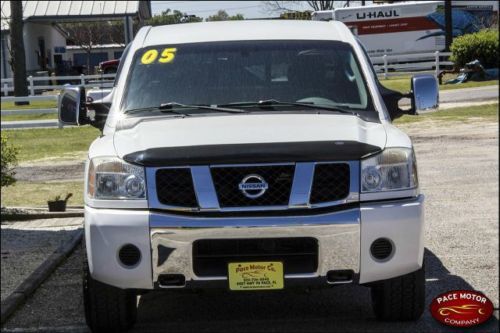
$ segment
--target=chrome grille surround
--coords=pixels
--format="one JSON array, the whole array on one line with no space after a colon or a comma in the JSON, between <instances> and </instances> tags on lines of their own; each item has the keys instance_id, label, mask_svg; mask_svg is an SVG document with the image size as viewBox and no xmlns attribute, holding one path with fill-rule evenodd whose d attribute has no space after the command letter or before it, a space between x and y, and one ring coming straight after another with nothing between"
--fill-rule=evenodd
<instances>
[{"instance_id":1,"label":"chrome grille surround","mask_svg":"<svg viewBox=\"0 0 500 333\"><path fill-rule=\"evenodd\" d=\"M217 165L187 166L163 167L150 167L146 168L146 179L148 195L148 202L149 208L153 209L184 212L228 212L251 211L269 211L299 209L310 209L327 207L356 202L360 201L359 200L360 161L335 161L333 162L309 162L287 163L267 163L245 164ZM265 205L255 206L229 207L221 207L214 184L211 171L213 168L279 166L277 165L290 165L295 166L288 205L277 205L269 206ZM156 184L156 171L163 169L181 169L183 168L190 168L198 207L186 207L164 204L159 201ZM310 200L315 170L315 166L324 164L349 164L349 192L347 196L340 200L312 204Z\"/></svg>"}]
</instances>

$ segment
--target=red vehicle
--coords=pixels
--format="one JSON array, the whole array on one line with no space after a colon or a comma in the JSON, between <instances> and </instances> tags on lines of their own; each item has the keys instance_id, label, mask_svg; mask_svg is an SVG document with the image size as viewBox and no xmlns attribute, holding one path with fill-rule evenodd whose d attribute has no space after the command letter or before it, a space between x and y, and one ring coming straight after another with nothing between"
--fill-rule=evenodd
<instances>
[{"instance_id":1,"label":"red vehicle","mask_svg":"<svg viewBox=\"0 0 500 333\"><path fill-rule=\"evenodd\" d=\"M109 74L116 73L120 60L121 59L112 59L114 60L110 60L99 63L99 68L101 72L105 74Z\"/></svg>"}]
</instances>

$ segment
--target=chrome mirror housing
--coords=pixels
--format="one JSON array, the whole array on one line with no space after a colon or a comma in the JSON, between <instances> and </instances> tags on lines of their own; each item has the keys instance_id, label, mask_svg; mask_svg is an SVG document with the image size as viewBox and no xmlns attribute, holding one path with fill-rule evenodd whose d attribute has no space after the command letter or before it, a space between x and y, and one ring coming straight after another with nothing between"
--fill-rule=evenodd
<instances>
[{"instance_id":1,"label":"chrome mirror housing","mask_svg":"<svg viewBox=\"0 0 500 333\"><path fill-rule=\"evenodd\" d=\"M71 125L81 125L86 124L85 89L84 87L76 86L66 86L59 95L58 108L59 120L62 124Z\"/></svg>"},{"instance_id":2,"label":"chrome mirror housing","mask_svg":"<svg viewBox=\"0 0 500 333\"><path fill-rule=\"evenodd\" d=\"M420 74L412 77L411 81L412 99L412 110L415 115L420 111L436 111L439 106L439 89L438 84L436 79L433 75L425 74Z\"/></svg>"}]
</instances>

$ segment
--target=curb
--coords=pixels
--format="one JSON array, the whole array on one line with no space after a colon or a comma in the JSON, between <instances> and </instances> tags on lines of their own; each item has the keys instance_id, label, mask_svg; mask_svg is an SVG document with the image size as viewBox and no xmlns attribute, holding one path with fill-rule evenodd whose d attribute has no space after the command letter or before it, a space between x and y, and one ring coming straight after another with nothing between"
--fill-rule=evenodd
<instances>
[{"instance_id":1,"label":"curb","mask_svg":"<svg viewBox=\"0 0 500 333\"><path fill-rule=\"evenodd\" d=\"M51 274L67 257L69 257L76 247L82 241L84 230L80 228L70 240L61 245L39 266L6 298L1 303L0 323L4 324L7 320L34 292Z\"/></svg>"},{"instance_id":2,"label":"curb","mask_svg":"<svg viewBox=\"0 0 500 333\"><path fill-rule=\"evenodd\" d=\"M84 217L84 212L60 212L58 213L50 213L28 214L9 214L1 215L2 221L21 221L41 219L61 218L80 217Z\"/></svg>"}]
</instances>

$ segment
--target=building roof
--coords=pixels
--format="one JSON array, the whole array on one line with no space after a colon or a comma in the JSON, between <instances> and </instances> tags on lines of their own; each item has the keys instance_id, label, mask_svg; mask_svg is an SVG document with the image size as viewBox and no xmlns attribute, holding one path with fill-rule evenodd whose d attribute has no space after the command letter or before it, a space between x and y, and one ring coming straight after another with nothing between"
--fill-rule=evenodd
<instances>
[{"instance_id":1,"label":"building roof","mask_svg":"<svg viewBox=\"0 0 500 333\"><path fill-rule=\"evenodd\" d=\"M143 29L150 29L144 39L142 46L190 43L218 41L255 40L336 40L345 41L350 40L350 31L343 23L334 21L327 22L321 21L277 20L244 20L240 21L232 21L212 22L192 23L168 25L142 28Z\"/></svg>"},{"instance_id":2,"label":"building roof","mask_svg":"<svg viewBox=\"0 0 500 333\"><path fill-rule=\"evenodd\" d=\"M151 10L150 1L22 1L23 5L23 19L26 21L41 21L58 22L80 20L102 20L122 17L125 16L137 16L140 20L150 18L151 16ZM9 21L11 13L10 8L10 1L1 1L1 30L9 30Z\"/></svg>"},{"instance_id":3,"label":"building roof","mask_svg":"<svg viewBox=\"0 0 500 333\"><path fill-rule=\"evenodd\" d=\"M92 46L92 49L109 49L118 48L122 49L125 48L126 45L125 44L113 43L111 44L97 44ZM79 50L83 49L81 46L77 45L67 45L66 48L68 50Z\"/></svg>"}]
</instances>

